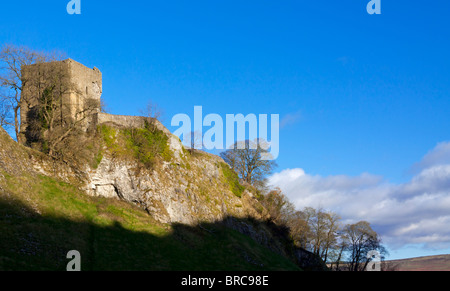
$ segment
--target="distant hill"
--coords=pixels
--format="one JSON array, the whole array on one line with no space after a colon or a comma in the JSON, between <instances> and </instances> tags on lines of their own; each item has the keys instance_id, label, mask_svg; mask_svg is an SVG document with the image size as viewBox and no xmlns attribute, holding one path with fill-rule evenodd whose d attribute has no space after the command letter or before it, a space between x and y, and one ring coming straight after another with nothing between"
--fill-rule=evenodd
<instances>
[{"instance_id":1,"label":"distant hill","mask_svg":"<svg viewBox=\"0 0 450 291\"><path fill-rule=\"evenodd\" d=\"M393 260L387 261L388 265L392 267L397 271L450 271L450 255L437 255L435 256L429 256L412 258L399 260Z\"/></svg>"}]
</instances>

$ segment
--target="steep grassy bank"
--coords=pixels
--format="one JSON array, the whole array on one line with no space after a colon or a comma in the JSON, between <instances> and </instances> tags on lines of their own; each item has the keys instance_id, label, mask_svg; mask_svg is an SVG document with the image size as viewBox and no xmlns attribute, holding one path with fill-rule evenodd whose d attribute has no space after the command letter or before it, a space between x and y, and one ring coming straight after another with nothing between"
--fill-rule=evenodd
<instances>
[{"instance_id":1,"label":"steep grassy bank","mask_svg":"<svg viewBox=\"0 0 450 291\"><path fill-rule=\"evenodd\" d=\"M127 203L112 199L89 197L70 185L45 176L28 174L17 176L1 171L3 178L0 187L0 262L0 270L65 270L67 262L66 255L69 250L78 250L81 254L81 270L298 270L297 266L286 258L258 244L247 236L226 227L219 223L203 224L199 226L191 226L162 224L155 221L144 211Z\"/></svg>"}]
</instances>

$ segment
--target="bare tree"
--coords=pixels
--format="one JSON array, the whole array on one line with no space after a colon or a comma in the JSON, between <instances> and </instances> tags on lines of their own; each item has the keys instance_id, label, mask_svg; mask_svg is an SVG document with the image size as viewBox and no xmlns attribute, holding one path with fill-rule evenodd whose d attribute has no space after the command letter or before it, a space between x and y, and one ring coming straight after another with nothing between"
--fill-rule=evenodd
<instances>
[{"instance_id":1,"label":"bare tree","mask_svg":"<svg viewBox=\"0 0 450 291\"><path fill-rule=\"evenodd\" d=\"M287 224L290 230L290 234L296 246L305 249L307 249L308 239L308 235L310 232L310 227L305 219L303 212L299 211L294 211L290 216L289 220L288 220Z\"/></svg>"},{"instance_id":2,"label":"bare tree","mask_svg":"<svg viewBox=\"0 0 450 291\"><path fill-rule=\"evenodd\" d=\"M29 80L23 78L21 68L24 66L58 59L62 57L62 54L58 52L46 53L36 51L26 47L20 47L8 44L5 44L0 51L0 86L5 89L1 97L12 112L13 118L13 122L9 122L13 126L15 131L16 138L20 143L20 110L22 106L26 101L22 97L22 91L24 87Z\"/></svg>"},{"instance_id":3,"label":"bare tree","mask_svg":"<svg viewBox=\"0 0 450 291\"><path fill-rule=\"evenodd\" d=\"M370 261L370 258L367 258L367 254L371 251L377 250L381 254L386 252L385 248L381 244L381 240L377 233L373 230L368 222L364 221L360 221L360 222L353 224L346 225L343 230L343 238L347 247L347 251L349 256L348 265L348 269L351 271L364 271Z\"/></svg>"},{"instance_id":4,"label":"bare tree","mask_svg":"<svg viewBox=\"0 0 450 291\"><path fill-rule=\"evenodd\" d=\"M109 107L107 103L106 102L103 97L102 97L100 101L100 112L104 113L108 113L109 111Z\"/></svg>"},{"instance_id":5,"label":"bare tree","mask_svg":"<svg viewBox=\"0 0 450 291\"><path fill-rule=\"evenodd\" d=\"M11 110L9 102L0 95L0 126L4 128L5 129L8 127L12 127L14 126L13 119L11 115Z\"/></svg>"},{"instance_id":6,"label":"bare tree","mask_svg":"<svg viewBox=\"0 0 450 291\"><path fill-rule=\"evenodd\" d=\"M288 224L292 220L292 216L295 211L295 207L289 200L282 192L279 188L277 188L272 190L264 196L261 202L268 212L271 221L277 224Z\"/></svg>"},{"instance_id":7,"label":"bare tree","mask_svg":"<svg viewBox=\"0 0 450 291\"><path fill-rule=\"evenodd\" d=\"M141 114L147 118L148 128L152 131L153 131L157 130L156 125L156 121L161 121L163 114L163 112L161 108L155 103L150 100L147 104L144 110L140 110Z\"/></svg>"},{"instance_id":8,"label":"bare tree","mask_svg":"<svg viewBox=\"0 0 450 291\"><path fill-rule=\"evenodd\" d=\"M339 271L344 269L341 265L344 256L344 252L349 248L347 240L343 239L342 240L343 236L341 230L339 230L337 238L337 242L335 246L331 251L329 255L330 255L331 266L331 270ZM344 266L346 266L345 264L344 262Z\"/></svg>"},{"instance_id":9,"label":"bare tree","mask_svg":"<svg viewBox=\"0 0 450 291\"><path fill-rule=\"evenodd\" d=\"M337 247L338 239L338 235L340 227L340 222L341 217L335 213L331 212L325 212L322 217L324 221L325 225L324 237L323 242L321 246L321 250L320 255L324 262L328 261L329 252Z\"/></svg>"},{"instance_id":10,"label":"bare tree","mask_svg":"<svg viewBox=\"0 0 450 291\"><path fill-rule=\"evenodd\" d=\"M313 247L313 253L317 255L320 255L322 247L322 245L324 242L326 235L327 231L326 218L326 213L321 209L314 211L314 216L312 217L311 226L313 236L312 237L312 241L314 242Z\"/></svg>"},{"instance_id":11,"label":"bare tree","mask_svg":"<svg viewBox=\"0 0 450 291\"><path fill-rule=\"evenodd\" d=\"M191 131L187 140L189 148L189 151L191 155L194 154L195 150L203 147L203 137L200 131Z\"/></svg>"},{"instance_id":12,"label":"bare tree","mask_svg":"<svg viewBox=\"0 0 450 291\"><path fill-rule=\"evenodd\" d=\"M233 168L242 180L254 186L261 187L265 184L265 179L267 175L271 174L274 169L277 165L275 161L271 160L264 160L261 155L268 152L260 144L265 141L259 140L251 141L247 140L241 142L237 142L229 149L221 153L221 157Z\"/></svg>"},{"instance_id":13,"label":"bare tree","mask_svg":"<svg viewBox=\"0 0 450 291\"><path fill-rule=\"evenodd\" d=\"M306 207L301 212L301 216L305 221L309 227L307 232L305 232L305 240L309 243L305 247L315 254L321 257L324 262L327 262L328 258L329 252L336 247L338 235L340 217L336 214L330 211L326 211L322 209L315 209L311 207Z\"/></svg>"}]
</instances>

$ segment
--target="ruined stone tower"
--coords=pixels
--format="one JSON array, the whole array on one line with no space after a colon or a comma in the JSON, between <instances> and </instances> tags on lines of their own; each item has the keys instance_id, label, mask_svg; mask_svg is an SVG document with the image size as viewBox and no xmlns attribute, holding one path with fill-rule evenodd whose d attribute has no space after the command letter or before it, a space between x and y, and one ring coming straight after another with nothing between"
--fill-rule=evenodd
<instances>
[{"instance_id":1,"label":"ruined stone tower","mask_svg":"<svg viewBox=\"0 0 450 291\"><path fill-rule=\"evenodd\" d=\"M102 74L99 69L95 68L91 69L71 59L67 60L35 64L22 67L22 80L23 88L21 98L21 126L20 131L21 137L21 141L25 143L27 139L27 131L35 118L37 114L33 114L33 109L42 103L42 98L51 91L51 94L58 95L59 108L61 116L64 116L64 120L83 120L81 125L84 130L88 129L92 120L90 116L86 119L86 114L92 115L96 113L100 112L100 99L102 92ZM88 113L86 109L89 103L91 107Z\"/></svg>"}]
</instances>

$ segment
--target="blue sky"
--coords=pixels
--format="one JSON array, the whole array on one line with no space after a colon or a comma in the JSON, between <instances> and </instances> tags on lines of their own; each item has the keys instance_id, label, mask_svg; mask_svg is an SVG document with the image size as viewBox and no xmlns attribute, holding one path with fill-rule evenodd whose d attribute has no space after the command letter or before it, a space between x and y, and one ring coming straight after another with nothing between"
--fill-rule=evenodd
<instances>
[{"instance_id":1,"label":"blue sky","mask_svg":"<svg viewBox=\"0 0 450 291\"><path fill-rule=\"evenodd\" d=\"M311 177L348 177L356 179L365 173L382 178L382 182L391 185L408 185L419 174L412 169L442 142L450 141L450 55L450 1L398 1L381 0L382 15L369 15L366 11L367 0L323 1L214 0L116 1L81 0L82 15L68 15L66 11L67 1L42 0L38 1L3 1L0 7L0 44L11 43L41 50L59 49L72 58L90 67L98 67L103 73L103 96L112 114L137 115L150 99L164 109L164 123L169 127L172 116L178 113L193 115L193 106L202 105L204 114L279 114L283 124L280 133L279 173L291 169L301 169ZM450 240L447 245L432 250L430 246L403 255L449 252Z\"/></svg>"}]
</instances>

